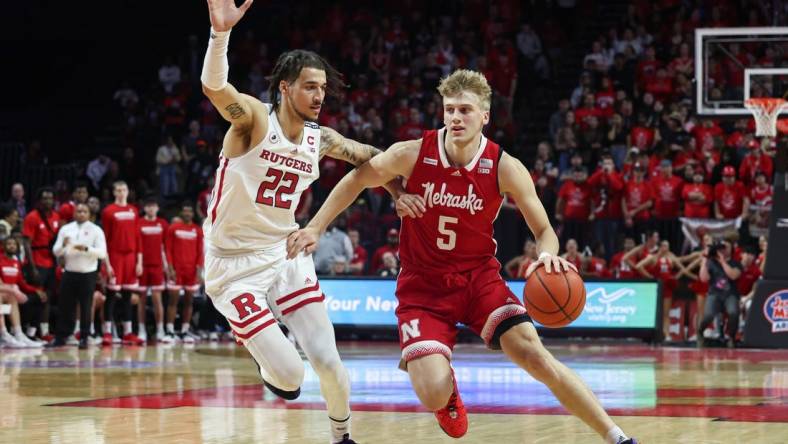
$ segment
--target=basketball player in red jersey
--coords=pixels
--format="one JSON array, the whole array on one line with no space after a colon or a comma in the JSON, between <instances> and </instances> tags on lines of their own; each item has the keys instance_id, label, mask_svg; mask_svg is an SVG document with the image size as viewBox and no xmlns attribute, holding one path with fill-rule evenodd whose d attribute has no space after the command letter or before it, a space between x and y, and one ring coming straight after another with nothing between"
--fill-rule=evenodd
<instances>
[{"instance_id":1,"label":"basketball player in red jersey","mask_svg":"<svg viewBox=\"0 0 788 444\"><path fill-rule=\"evenodd\" d=\"M205 238L205 289L218 311L226 317L237 339L243 343L258 365L263 382L268 390L285 399L297 399L304 376L304 364L298 351L277 326L277 321L284 323L294 335L318 376L329 417L331 443L352 444L351 434L348 374L340 360L311 255L300 255L287 261L286 237L298 228L295 213L301 195L319 175L318 160L324 156L340 159L358 166L379 153L377 149L345 138L333 130L316 124L326 94L339 91L342 83L340 74L320 56L311 51L293 50L281 54L271 73L269 92L272 104L265 104L251 96L239 93L227 80L229 72L227 51L231 29L251 6L253 0L247 0L238 8L232 0L208 0L212 28L201 77L204 93L231 127L226 133L207 218L203 226ZM400 188L391 188L395 199L399 197Z\"/></svg>"},{"instance_id":2,"label":"basketball player in red jersey","mask_svg":"<svg viewBox=\"0 0 788 444\"><path fill-rule=\"evenodd\" d=\"M174 337L165 336L163 317L162 293L165 288L165 263L164 240L168 227L167 222L158 216L159 207L155 198L147 198L143 207L144 216L137 221L138 259L138 270L141 264L142 272L139 278L140 298L138 305L138 314L139 336L143 341L147 341L147 333L145 327L145 311L147 292L151 291L156 327L156 338L158 342L167 343L174 343Z\"/></svg>"},{"instance_id":3,"label":"basketball player in red jersey","mask_svg":"<svg viewBox=\"0 0 788 444\"><path fill-rule=\"evenodd\" d=\"M137 262L138 246L136 232L138 215L137 208L127 203L129 191L127 184L123 181L116 181L113 185L114 202L103 209L101 219L106 238L108 256L109 260L107 264L110 281L107 288L110 293L105 304L105 318L102 345L112 345L112 328L116 295L120 292L122 308L123 333L122 340L124 345L144 345L143 341L132 332L132 312L131 297L132 293L138 290L138 276L142 271Z\"/></svg>"},{"instance_id":4,"label":"basketball player in red jersey","mask_svg":"<svg viewBox=\"0 0 788 444\"><path fill-rule=\"evenodd\" d=\"M482 134L482 128L489 120L491 90L482 73L460 69L443 80L438 88L443 98L445 128L423 132L423 139L400 142L343 178L307 227L292 234L288 239L288 255L294 257L303 251L314 252L320 235L337 215L352 203L364 188L379 186L399 176L407 179L405 199L420 200L420 217L403 219L400 248L402 271L398 278L396 294L399 302L397 310L403 364L409 373L414 390L424 406L434 412L440 426L451 437L462 437L467 429L467 419L450 363L457 332L456 324L461 322L480 335L491 348L500 348L515 363L548 386L567 410L585 422L610 443L634 443L609 417L593 394L577 375L557 360L544 348L524 307L499 276L500 265L495 258L496 245L493 236L493 225L505 193L512 197L534 235L540 252L539 258L527 271L527 275L543 264L547 273L575 267L558 255L558 239L538 198L530 175L523 165Z\"/></svg>"},{"instance_id":5,"label":"basketball player in red jersey","mask_svg":"<svg viewBox=\"0 0 788 444\"><path fill-rule=\"evenodd\" d=\"M185 343L194 343L199 337L190 331L190 326L193 309L192 305L194 295L199 289L202 280L204 260L203 249L203 230L193 222L194 208L190 203L183 203L180 216L183 222L175 222L169 227L165 240L165 247L170 279L167 285L170 295L167 308L167 335L172 337L180 290L184 290L183 310L180 337Z\"/></svg>"}]
</instances>

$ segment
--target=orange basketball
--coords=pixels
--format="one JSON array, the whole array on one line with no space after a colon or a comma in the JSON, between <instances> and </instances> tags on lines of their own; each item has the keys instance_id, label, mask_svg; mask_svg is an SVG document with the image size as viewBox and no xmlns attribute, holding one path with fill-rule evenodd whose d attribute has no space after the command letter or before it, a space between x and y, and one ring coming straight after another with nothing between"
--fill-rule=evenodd
<instances>
[{"instance_id":1,"label":"orange basketball","mask_svg":"<svg viewBox=\"0 0 788 444\"><path fill-rule=\"evenodd\" d=\"M586 290L582 279L576 271L546 273L544 266L540 266L531 274L526 283L524 290L523 299L527 310L532 319L547 327L554 328L564 327L579 317L583 310L586 300Z\"/></svg>"}]
</instances>

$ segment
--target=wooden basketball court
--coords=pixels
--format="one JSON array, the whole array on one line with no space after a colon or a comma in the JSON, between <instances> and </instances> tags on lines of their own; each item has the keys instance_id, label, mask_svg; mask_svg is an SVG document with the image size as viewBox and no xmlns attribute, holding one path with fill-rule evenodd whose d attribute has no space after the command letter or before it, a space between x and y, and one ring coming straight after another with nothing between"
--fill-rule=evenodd
<instances>
[{"instance_id":1,"label":"wooden basketball court","mask_svg":"<svg viewBox=\"0 0 788 444\"><path fill-rule=\"evenodd\" d=\"M286 403L264 392L248 352L234 344L202 344L195 347L94 348L83 352L76 349L1 351L0 360L0 443L328 443L328 428L315 374L308 368L302 394L296 402ZM638 345L580 346L561 343L548 347L588 382L621 427L644 443L788 443L788 353L784 351L656 348ZM455 364L460 390L469 411L470 429L463 443L602 443L581 421L567 415L544 387L496 353L485 350L481 345L458 345ZM353 438L361 444L449 443L455 441L441 433L432 415L419 407L406 374L396 368L400 350L395 344L365 343L340 343L340 349L352 380Z\"/></svg>"}]
</instances>

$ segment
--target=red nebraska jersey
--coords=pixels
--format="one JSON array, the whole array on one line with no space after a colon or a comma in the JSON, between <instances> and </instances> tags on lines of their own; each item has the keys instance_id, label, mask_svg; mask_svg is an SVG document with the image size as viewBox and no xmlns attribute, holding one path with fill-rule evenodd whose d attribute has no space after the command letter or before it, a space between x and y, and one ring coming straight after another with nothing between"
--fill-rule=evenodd
<instances>
[{"instance_id":1,"label":"red nebraska jersey","mask_svg":"<svg viewBox=\"0 0 788 444\"><path fill-rule=\"evenodd\" d=\"M423 196L427 209L422 218L403 218L400 240L400 257L403 269L432 272L441 275L468 271L485 264L495 257L497 245L493 237L493 225L503 201L498 185L498 165L503 152L499 146L482 135L479 149L466 167L455 167L450 165L444 147L445 129L424 131L418 159L407 182L406 192Z\"/></svg>"},{"instance_id":2,"label":"red nebraska jersey","mask_svg":"<svg viewBox=\"0 0 788 444\"><path fill-rule=\"evenodd\" d=\"M197 225L193 223L189 224L179 222L173 224L169 227L165 241L165 249L168 263L173 265L174 268L192 268L196 266L203 267L203 233L201 228Z\"/></svg>"},{"instance_id":3,"label":"red nebraska jersey","mask_svg":"<svg viewBox=\"0 0 788 444\"><path fill-rule=\"evenodd\" d=\"M138 219L137 226L138 251L142 253L143 259L143 265L147 267L158 267L163 266L163 261L162 254L164 247L164 239L168 229L168 224L164 219L158 218L152 221L143 217Z\"/></svg>"},{"instance_id":4,"label":"red nebraska jersey","mask_svg":"<svg viewBox=\"0 0 788 444\"><path fill-rule=\"evenodd\" d=\"M743 200L746 195L745 188L741 182L735 182L733 185L729 186L723 183L716 184L715 189L715 200L718 206L720 212L724 218L729 219L736 218L742 214L743 206Z\"/></svg>"},{"instance_id":5,"label":"red nebraska jersey","mask_svg":"<svg viewBox=\"0 0 788 444\"><path fill-rule=\"evenodd\" d=\"M121 206L113 203L107 206L102 212L101 222L105 233L108 252L111 252L124 254L137 252L137 236L136 234L138 214L136 208L130 205Z\"/></svg>"},{"instance_id":6,"label":"red nebraska jersey","mask_svg":"<svg viewBox=\"0 0 788 444\"><path fill-rule=\"evenodd\" d=\"M61 225L59 216L55 211L50 211L49 215L42 219L39 210L35 209L28 213L24 219L22 233L26 237L30 239L33 263L38 267L49 268L53 267L55 263L51 244L56 239L57 233Z\"/></svg>"},{"instance_id":7,"label":"red nebraska jersey","mask_svg":"<svg viewBox=\"0 0 788 444\"><path fill-rule=\"evenodd\" d=\"M629 279L633 278L638 277L638 275L634 268L629 262L623 261L623 257L627 253L622 251L618 253L612 257L610 267L612 271L614 277L621 279Z\"/></svg>"},{"instance_id":8,"label":"red nebraska jersey","mask_svg":"<svg viewBox=\"0 0 788 444\"><path fill-rule=\"evenodd\" d=\"M37 291L37 288L27 283L23 275L21 265L18 259L8 256L4 254L0 254L0 281L6 284L18 286L20 291L29 294Z\"/></svg>"}]
</instances>

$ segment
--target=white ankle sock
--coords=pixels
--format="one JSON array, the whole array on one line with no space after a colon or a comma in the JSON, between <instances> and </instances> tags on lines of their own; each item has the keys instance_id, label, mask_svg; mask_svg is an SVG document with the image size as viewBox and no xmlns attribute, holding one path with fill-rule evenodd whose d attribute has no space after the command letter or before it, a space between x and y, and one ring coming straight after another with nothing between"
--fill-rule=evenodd
<instances>
[{"instance_id":1,"label":"white ankle sock","mask_svg":"<svg viewBox=\"0 0 788 444\"><path fill-rule=\"evenodd\" d=\"M164 327L163 323L157 323L157 336L161 337L162 336L164 335Z\"/></svg>"},{"instance_id":2,"label":"white ankle sock","mask_svg":"<svg viewBox=\"0 0 788 444\"><path fill-rule=\"evenodd\" d=\"M42 323L40 324L41 328L41 335L44 336L45 336L49 334L49 324L47 323Z\"/></svg>"},{"instance_id":3,"label":"white ankle sock","mask_svg":"<svg viewBox=\"0 0 788 444\"><path fill-rule=\"evenodd\" d=\"M108 321L106 322L104 322L104 329L103 334L112 334L112 322Z\"/></svg>"},{"instance_id":4,"label":"white ankle sock","mask_svg":"<svg viewBox=\"0 0 788 444\"><path fill-rule=\"evenodd\" d=\"M610 444L619 444L629 438L624 433L620 427L616 426L607 432L606 441Z\"/></svg>"},{"instance_id":5,"label":"white ankle sock","mask_svg":"<svg viewBox=\"0 0 788 444\"><path fill-rule=\"evenodd\" d=\"M130 321L124 321L123 324L123 333L124 335L132 333L132 322Z\"/></svg>"},{"instance_id":6,"label":"white ankle sock","mask_svg":"<svg viewBox=\"0 0 788 444\"><path fill-rule=\"evenodd\" d=\"M20 335L22 334L22 330L21 326L17 326L12 328L13 333L15 336Z\"/></svg>"},{"instance_id":7,"label":"white ankle sock","mask_svg":"<svg viewBox=\"0 0 788 444\"><path fill-rule=\"evenodd\" d=\"M167 323L167 333L170 334L174 334L174 323Z\"/></svg>"},{"instance_id":8,"label":"white ankle sock","mask_svg":"<svg viewBox=\"0 0 788 444\"><path fill-rule=\"evenodd\" d=\"M350 416L349 416L343 420L337 420L329 416L330 424L331 431L332 443L338 443L342 441L345 434L350 434L351 425Z\"/></svg>"}]
</instances>

